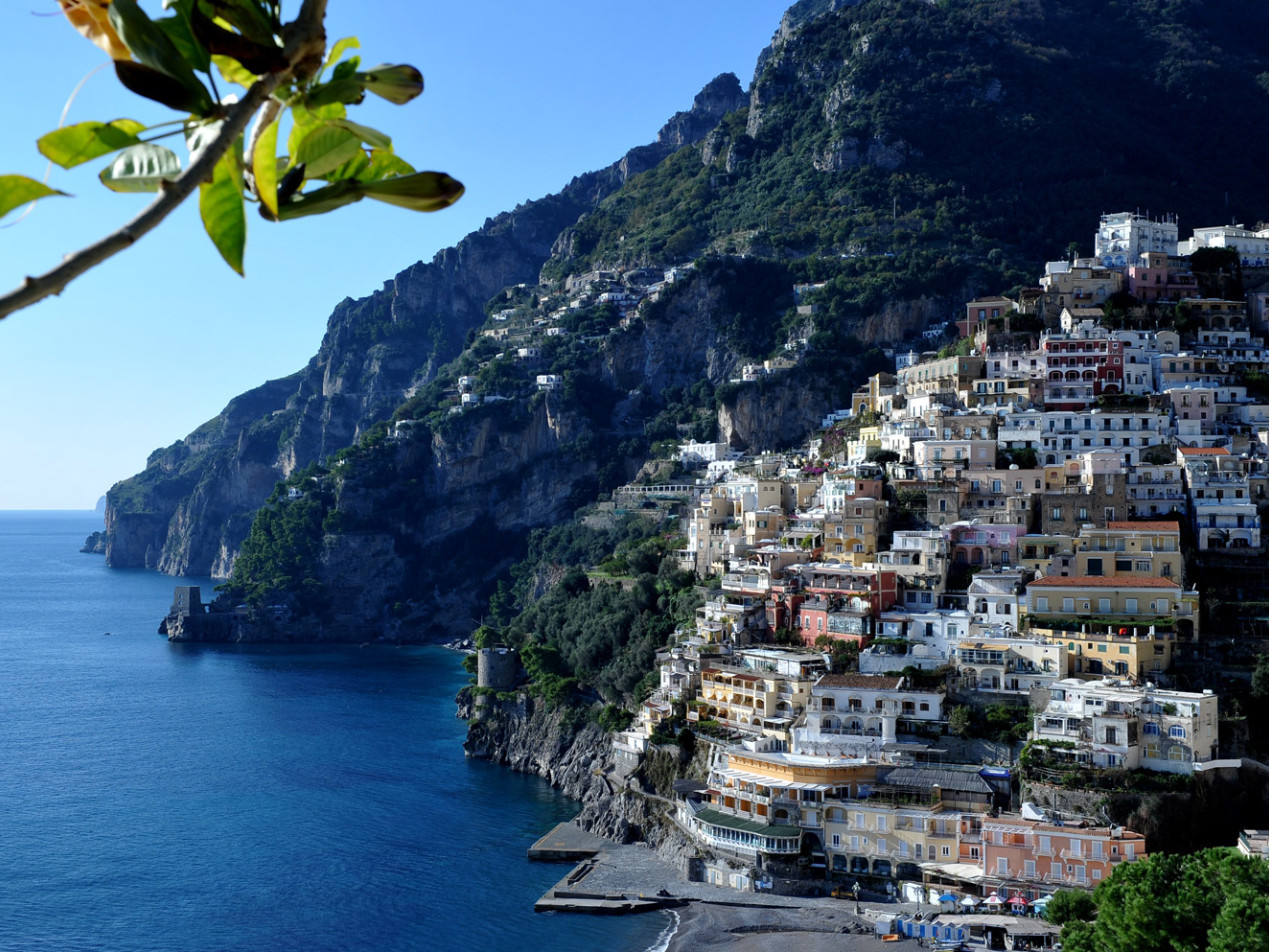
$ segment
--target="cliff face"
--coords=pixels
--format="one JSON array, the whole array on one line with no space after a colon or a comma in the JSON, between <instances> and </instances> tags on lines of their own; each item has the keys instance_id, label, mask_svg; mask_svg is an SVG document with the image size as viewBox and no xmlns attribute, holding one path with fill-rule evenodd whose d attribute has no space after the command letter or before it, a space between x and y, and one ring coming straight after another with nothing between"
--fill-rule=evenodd
<instances>
[{"instance_id":1,"label":"cliff face","mask_svg":"<svg viewBox=\"0 0 1269 952\"><path fill-rule=\"evenodd\" d=\"M668 859L685 859L691 850L687 840L667 816L668 804L645 792L638 780L628 781L614 773L611 737L592 722L577 727L563 711L549 711L527 698L518 703L505 702L475 710L466 691L459 699L459 716L469 721L468 737L463 747L468 756L488 760L520 772L544 777L564 794L580 802L579 825L593 833L622 843L644 841Z\"/></svg>"},{"instance_id":2,"label":"cliff face","mask_svg":"<svg viewBox=\"0 0 1269 952\"><path fill-rule=\"evenodd\" d=\"M237 397L220 414L177 443L152 455L143 472L114 486L107 495L106 561L113 567L147 567L173 574L227 576L256 509L263 503L279 479L354 442L371 424L389 417L396 406L435 377L438 367L458 355L469 331L485 321L484 305L504 286L534 282L562 231L631 176L652 166L712 129L722 115L744 102L744 92L730 73L711 82L697 97L692 109L672 117L653 144L635 149L608 168L576 178L560 192L500 215L429 262L412 265L367 298L345 300L334 309L319 351L302 371Z\"/></svg>"}]
</instances>

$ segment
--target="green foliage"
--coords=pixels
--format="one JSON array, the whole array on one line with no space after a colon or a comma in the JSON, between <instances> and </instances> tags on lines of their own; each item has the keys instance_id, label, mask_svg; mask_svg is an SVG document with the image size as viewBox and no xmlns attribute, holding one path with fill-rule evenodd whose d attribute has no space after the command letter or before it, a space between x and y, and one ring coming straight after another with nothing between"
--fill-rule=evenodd
<instances>
[{"instance_id":1,"label":"green foliage","mask_svg":"<svg viewBox=\"0 0 1269 952\"><path fill-rule=\"evenodd\" d=\"M320 578L320 561L325 524L328 520L333 498L326 484L326 470L316 464L310 464L276 486L274 491L254 519L251 530L234 564L234 571L223 588L234 597L242 598L255 609L267 603L285 602L305 613L320 614L327 606L327 596Z\"/></svg>"},{"instance_id":2,"label":"green foliage","mask_svg":"<svg viewBox=\"0 0 1269 952\"><path fill-rule=\"evenodd\" d=\"M1258 859L1245 857L1226 847L1185 855L1157 853L1136 862L1122 864L1092 894L1098 912L1091 933L1069 921L1063 932L1063 947L1078 947L1067 943L1068 929L1075 941L1100 952L1228 952L1269 949L1269 865Z\"/></svg>"},{"instance_id":3,"label":"green foliage","mask_svg":"<svg viewBox=\"0 0 1269 952\"><path fill-rule=\"evenodd\" d=\"M530 539L530 555L512 570L520 611L505 627L502 640L534 655L536 668L524 663L532 681L544 678L551 689L542 693L551 701L567 696L558 686L559 678L594 689L613 702L643 695L656 651L667 643L677 625L692 618L700 601L692 575L677 570L671 548L681 540L669 535L648 536L653 529L645 520L631 518L608 530L590 529L578 523L535 532ZM628 582L591 584L584 567L594 560L612 569L620 568ZM532 597L537 581L549 574L557 575L562 565L567 567L558 581L539 597ZM602 552L616 541L614 549L604 556Z\"/></svg>"},{"instance_id":4,"label":"green foliage","mask_svg":"<svg viewBox=\"0 0 1269 952\"><path fill-rule=\"evenodd\" d=\"M1052 896L1046 908L1046 918L1059 926L1075 920L1092 920L1096 913L1096 906L1090 893L1076 890L1058 890Z\"/></svg>"},{"instance_id":5,"label":"green foliage","mask_svg":"<svg viewBox=\"0 0 1269 952\"><path fill-rule=\"evenodd\" d=\"M254 202L265 219L276 221L326 212L366 197L423 212L447 207L463 194L463 185L443 173L419 172L394 154L389 136L347 119L347 107L361 102L367 91L396 104L405 104L424 90L420 71L409 65L382 65L363 72L358 56L340 57L359 45L355 38L340 40L327 55L323 5L305 5L295 21L282 23L280 5L272 0L241 0L215 5L214 20L197 0L165 0L163 10L171 14L154 19L134 0L94 0L61 5L70 25L113 59L117 80L131 92L177 111L175 119L149 127L130 119L80 122L40 137L39 150L54 164L68 169L94 159L113 156L99 178L113 191L163 193L152 206L153 216L135 227L137 238L160 221L197 186L203 226L224 260L241 275L246 239L246 201ZM5 302L9 310L57 291L102 259L72 255L70 261L41 279L28 279L31 298ZM62 193L23 176L0 176L0 216L28 201ZM151 140L182 132L189 159L185 168L176 152ZM217 90L216 75L225 83L250 87L246 94L224 103ZM266 102L270 102L244 152L241 134ZM278 150L279 126L285 119L292 126L285 149ZM187 174L206 157L196 177ZM324 184L305 191L309 181Z\"/></svg>"},{"instance_id":6,"label":"green foliage","mask_svg":"<svg viewBox=\"0 0 1269 952\"><path fill-rule=\"evenodd\" d=\"M602 729L608 732L617 732L626 730L634 720L634 714L615 704L606 704L600 713L597 722Z\"/></svg>"},{"instance_id":7,"label":"green foliage","mask_svg":"<svg viewBox=\"0 0 1269 952\"><path fill-rule=\"evenodd\" d=\"M954 735L959 737L968 736L972 727L972 716L970 707L958 705L950 708L948 715L948 729Z\"/></svg>"}]
</instances>

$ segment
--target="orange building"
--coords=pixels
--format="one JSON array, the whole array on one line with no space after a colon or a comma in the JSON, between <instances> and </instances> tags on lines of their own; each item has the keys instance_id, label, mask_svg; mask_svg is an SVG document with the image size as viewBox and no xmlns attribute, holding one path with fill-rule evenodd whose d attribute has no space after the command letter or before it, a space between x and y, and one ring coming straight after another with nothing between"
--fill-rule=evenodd
<instances>
[{"instance_id":1,"label":"orange building","mask_svg":"<svg viewBox=\"0 0 1269 952\"><path fill-rule=\"evenodd\" d=\"M1146 855L1145 838L1142 834L1119 827L1089 828L1056 825L1013 817L986 818L981 823L982 861L987 884L1039 892L1051 892L1056 888L1092 888L1108 877L1119 864L1140 859Z\"/></svg>"}]
</instances>

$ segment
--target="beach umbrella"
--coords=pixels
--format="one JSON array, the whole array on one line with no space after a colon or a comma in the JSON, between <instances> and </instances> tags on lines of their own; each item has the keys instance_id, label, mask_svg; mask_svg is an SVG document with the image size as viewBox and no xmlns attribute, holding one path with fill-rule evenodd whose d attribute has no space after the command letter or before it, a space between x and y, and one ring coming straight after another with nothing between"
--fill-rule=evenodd
<instances>
[{"instance_id":1,"label":"beach umbrella","mask_svg":"<svg viewBox=\"0 0 1269 952\"><path fill-rule=\"evenodd\" d=\"M960 900L960 905L968 909L971 909L979 905L979 901L973 897L967 896Z\"/></svg>"},{"instance_id":2,"label":"beach umbrella","mask_svg":"<svg viewBox=\"0 0 1269 952\"><path fill-rule=\"evenodd\" d=\"M1000 905L1002 901L998 893L992 892L985 900L986 905Z\"/></svg>"},{"instance_id":3,"label":"beach umbrella","mask_svg":"<svg viewBox=\"0 0 1269 952\"><path fill-rule=\"evenodd\" d=\"M1015 894L1009 899L1009 904L1013 909L1016 912L1026 908L1027 904L1027 900L1020 894Z\"/></svg>"},{"instance_id":4,"label":"beach umbrella","mask_svg":"<svg viewBox=\"0 0 1269 952\"><path fill-rule=\"evenodd\" d=\"M938 900L941 905L941 911L948 912L954 911L957 900L957 897L949 892L939 896Z\"/></svg>"},{"instance_id":5,"label":"beach umbrella","mask_svg":"<svg viewBox=\"0 0 1269 952\"><path fill-rule=\"evenodd\" d=\"M957 902L957 897L953 894L949 893L945 893L938 897L938 902Z\"/></svg>"}]
</instances>

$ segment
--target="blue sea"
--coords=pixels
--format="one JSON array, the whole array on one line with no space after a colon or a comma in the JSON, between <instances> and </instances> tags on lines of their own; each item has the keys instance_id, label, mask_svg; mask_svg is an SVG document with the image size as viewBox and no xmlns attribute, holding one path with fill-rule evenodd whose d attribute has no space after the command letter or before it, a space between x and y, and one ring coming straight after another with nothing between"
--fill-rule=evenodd
<instances>
[{"instance_id":1,"label":"blue sea","mask_svg":"<svg viewBox=\"0 0 1269 952\"><path fill-rule=\"evenodd\" d=\"M607 918L532 913L533 901L567 872L567 867L528 863L525 848L576 807L543 782L463 757L464 725L454 717L453 697L466 680L458 655L440 648L238 648L170 644L156 632L178 579L143 571L105 569L103 557L77 552L88 533L102 526L94 513L0 513L0 951L205 952L526 950L635 952L662 945L668 921L663 915Z\"/></svg>"}]
</instances>

